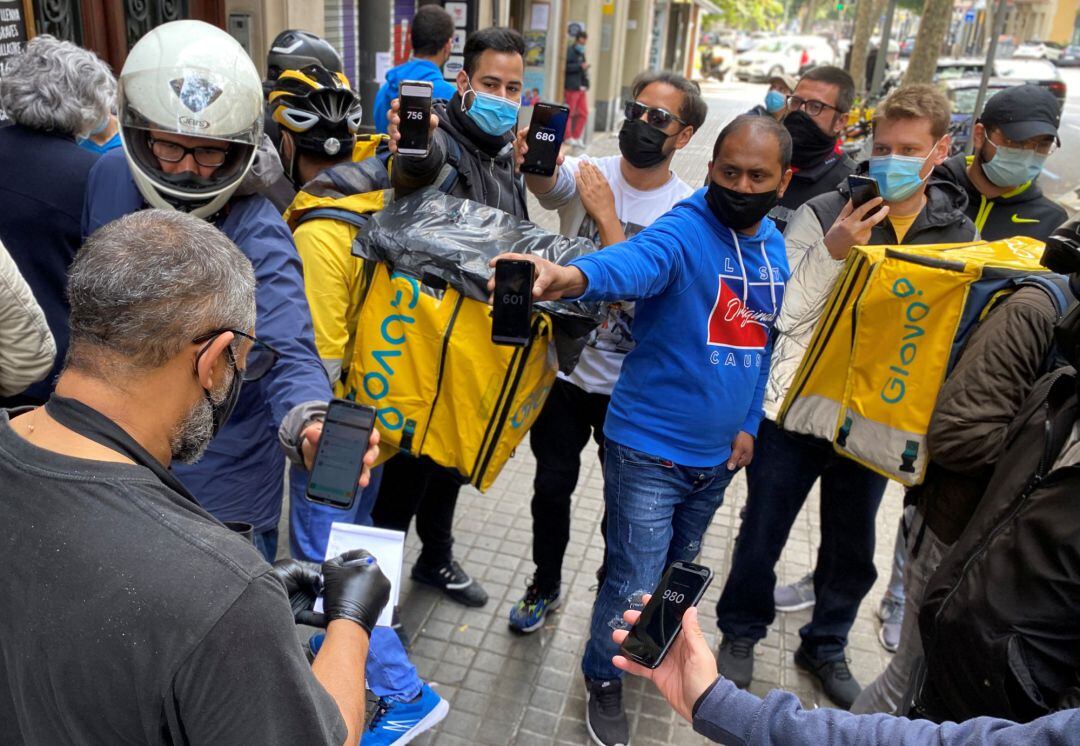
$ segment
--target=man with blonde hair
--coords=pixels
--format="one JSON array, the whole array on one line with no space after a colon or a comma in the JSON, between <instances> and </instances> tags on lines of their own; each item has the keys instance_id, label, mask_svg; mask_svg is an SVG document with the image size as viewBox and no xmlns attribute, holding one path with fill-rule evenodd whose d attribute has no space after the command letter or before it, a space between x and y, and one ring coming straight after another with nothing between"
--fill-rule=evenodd
<instances>
[{"instance_id":1,"label":"man with blonde hair","mask_svg":"<svg viewBox=\"0 0 1080 746\"><path fill-rule=\"evenodd\" d=\"M829 442L780 430L775 420L832 288L853 245L941 244L974 240L974 226L963 213L967 197L954 184L928 180L932 172L949 154L950 105L942 93L932 85L910 85L897 90L878 107L874 122L874 144L870 162L859 170L877 181L881 196L854 208L845 182L835 191L815 197L798 209L786 227L785 240L792 275L776 328L773 356L754 461L747 467L748 500L728 579L717 608L718 624L724 635L717 660L722 674L744 688L752 679L754 644L764 636L774 617L775 567L792 526L816 479L821 479L821 540L814 577L816 601L811 621L800 630L802 643L795 655L796 664L816 677L831 700L847 710L861 690L844 659L847 637L862 600L877 578L874 563L875 516L886 485L885 478L835 453Z\"/></svg>"}]
</instances>

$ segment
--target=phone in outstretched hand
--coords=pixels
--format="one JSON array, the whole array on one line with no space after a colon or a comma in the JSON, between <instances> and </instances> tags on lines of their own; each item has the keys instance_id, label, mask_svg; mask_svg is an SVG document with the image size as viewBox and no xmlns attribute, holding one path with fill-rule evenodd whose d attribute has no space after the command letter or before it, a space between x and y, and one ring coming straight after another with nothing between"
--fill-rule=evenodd
<instances>
[{"instance_id":1,"label":"phone in outstretched hand","mask_svg":"<svg viewBox=\"0 0 1080 746\"><path fill-rule=\"evenodd\" d=\"M520 170L524 173L551 177L554 173L559 152L564 138L569 115L569 108L564 105L539 102L534 107L530 124L527 143L528 149Z\"/></svg>"},{"instance_id":2,"label":"phone in outstretched hand","mask_svg":"<svg viewBox=\"0 0 1080 746\"><path fill-rule=\"evenodd\" d=\"M398 141L398 150L400 154L423 157L427 155L429 150L431 102L432 98L432 83L425 81L403 81L399 88L399 113L400 121L399 130L402 138Z\"/></svg>"},{"instance_id":3,"label":"phone in outstretched hand","mask_svg":"<svg viewBox=\"0 0 1080 746\"><path fill-rule=\"evenodd\" d=\"M492 317L492 342L499 345L527 346L531 338L532 291L534 282L535 266L531 261L503 259L496 262Z\"/></svg>"},{"instance_id":4,"label":"phone in outstretched hand","mask_svg":"<svg viewBox=\"0 0 1080 746\"><path fill-rule=\"evenodd\" d=\"M874 179L869 177L853 175L848 175L847 180L853 209L857 209L871 200L880 196L878 182ZM866 218L875 213L876 209L869 213Z\"/></svg>"},{"instance_id":5,"label":"phone in outstretched hand","mask_svg":"<svg viewBox=\"0 0 1080 746\"><path fill-rule=\"evenodd\" d=\"M376 418L376 408L344 399L332 399L329 404L308 482L306 495L309 500L345 510L352 506L358 490L358 482L363 470L363 459L368 450L370 437Z\"/></svg>"},{"instance_id":6,"label":"phone in outstretched hand","mask_svg":"<svg viewBox=\"0 0 1080 746\"><path fill-rule=\"evenodd\" d=\"M682 618L686 610L698 604L712 580L713 572L707 567L688 562L676 561L669 566L636 623L631 629L621 645L620 654L650 669L655 669L661 664L682 627Z\"/></svg>"}]
</instances>

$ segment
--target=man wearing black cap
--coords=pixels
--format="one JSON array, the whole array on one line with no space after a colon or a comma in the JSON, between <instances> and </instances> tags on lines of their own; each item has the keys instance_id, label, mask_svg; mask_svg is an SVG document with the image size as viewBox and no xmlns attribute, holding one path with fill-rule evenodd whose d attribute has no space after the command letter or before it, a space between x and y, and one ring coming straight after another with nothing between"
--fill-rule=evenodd
<instances>
[{"instance_id":1,"label":"man wearing black cap","mask_svg":"<svg viewBox=\"0 0 1080 746\"><path fill-rule=\"evenodd\" d=\"M851 76L839 67L821 66L807 71L799 80L792 94L787 97L787 109L782 121L791 136L793 145L792 164L793 177L787 190L769 214L781 231L785 229L788 221L796 209L813 197L832 191L855 170L855 162L837 149L837 142L846 124L848 113L854 101L855 93Z\"/></svg>"},{"instance_id":2,"label":"man wearing black cap","mask_svg":"<svg viewBox=\"0 0 1080 746\"><path fill-rule=\"evenodd\" d=\"M1068 216L1061 206L1044 196L1036 181L1047 159L1059 146L1058 130L1061 110L1056 97L1046 89L1032 85L1021 85L1002 90L988 100L972 132L974 156L953 156L936 169L933 176L954 182L968 192L967 216L972 219L981 238L990 241L1020 235L1045 240Z\"/></svg>"}]
</instances>

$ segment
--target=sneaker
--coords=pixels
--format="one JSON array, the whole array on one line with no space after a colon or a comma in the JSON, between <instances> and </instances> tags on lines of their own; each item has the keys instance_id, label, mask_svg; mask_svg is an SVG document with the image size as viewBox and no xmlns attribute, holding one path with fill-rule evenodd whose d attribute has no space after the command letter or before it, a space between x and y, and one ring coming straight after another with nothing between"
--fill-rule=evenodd
<instances>
[{"instance_id":1,"label":"sneaker","mask_svg":"<svg viewBox=\"0 0 1080 746\"><path fill-rule=\"evenodd\" d=\"M419 562L415 564L411 572L412 579L441 589L451 599L466 606L475 607L483 607L488 602L488 595L484 589L463 570L456 560L451 560L432 568Z\"/></svg>"},{"instance_id":2,"label":"sneaker","mask_svg":"<svg viewBox=\"0 0 1080 746\"><path fill-rule=\"evenodd\" d=\"M629 728L622 701L622 683L620 679L596 681L586 679L586 725L593 742L599 746L627 746L629 742Z\"/></svg>"},{"instance_id":3,"label":"sneaker","mask_svg":"<svg viewBox=\"0 0 1080 746\"><path fill-rule=\"evenodd\" d=\"M422 733L432 728L447 716L449 709L449 703L440 697L429 685L425 684L415 699L409 702L401 702L386 698L380 699L361 739L364 746L383 746L407 744Z\"/></svg>"},{"instance_id":4,"label":"sneaker","mask_svg":"<svg viewBox=\"0 0 1080 746\"><path fill-rule=\"evenodd\" d=\"M812 607L815 603L815 596L813 578L813 571L793 584L779 587L774 590L774 604L777 612L792 612Z\"/></svg>"},{"instance_id":5,"label":"sneaker","mask_svg":"<svg viewBox=\"0 0 1080 746\"><path fill-rule=\"evenodd\" d=\"M509 612L509 626L513 631L521 633L531 633L541 628L544 624L546 615L561 604L561 588L556 588L555 592L542 592L535 583L530 583L524 596Z\"/></svg>"},{"instance_id":6,"label":"sneaker","mask_svg":"<svg viewBox=\"0 0 1080 746\"><path fill-rule=\"evenodd\" d=\"M753 673L753 650L757 640L749 638L729 636L724 635L718 650L717 663L719 673L738 687L744 689L751 684Z\"/></svg>"},{"instance_id":7,"label":"sneaker","mask_svg":"<svg viewBox=\"0 0 1080 746\"><path fill-rule=\"evenodd\" d=\"M846 660L842 658L822 661L813 658L800 646L793 657L796 665L814 676L821 684L826 695L836 704L843 709L849 710L861 691L861 687L855 679L850 670Z\"/></svg>"},{"instance_id":8,"label":"sneaker","mask_svg":"<svg viewBox=\"0 0 1080 746\"><path fill-rule=\"evenodd\" d=\"M904 615L904 603L886 594L881 600L877 613L882 624L878 631L878 637L881 644L888 652L895 653L899 645L901 629Z\"/></svg>"}]
</instances>

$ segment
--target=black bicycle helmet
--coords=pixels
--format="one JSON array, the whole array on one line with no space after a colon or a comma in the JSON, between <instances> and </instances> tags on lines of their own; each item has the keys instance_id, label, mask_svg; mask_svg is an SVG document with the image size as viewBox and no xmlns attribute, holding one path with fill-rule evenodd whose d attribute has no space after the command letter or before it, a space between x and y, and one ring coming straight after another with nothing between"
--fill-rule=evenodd
<instances>
[{"instance_id":1,"label":"black bicycle helmet","mask_svg":"<svg viewBox=\"0 0 1080 746\"><path fill-rule=\"evenodd\" d=\"M285 70L297 70L314 64L336 73L342 73L344 68L341 56L331 44L315 34L301 30L291 29L282 32L274 39L267 57L267 68L268 80L276 81Z\"/></svg>"}]
</instances>

